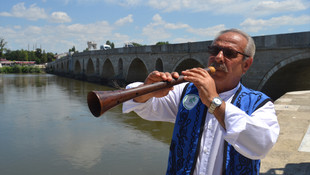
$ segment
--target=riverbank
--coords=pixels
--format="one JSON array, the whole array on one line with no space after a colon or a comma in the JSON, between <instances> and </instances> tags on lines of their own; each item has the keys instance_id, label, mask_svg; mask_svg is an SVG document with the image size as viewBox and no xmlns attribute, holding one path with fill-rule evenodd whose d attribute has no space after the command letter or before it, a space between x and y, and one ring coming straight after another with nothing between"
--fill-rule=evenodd
<instances>
[{"instance_id":1,"label":"riverbank","mask_svg":"<svg viewBox=\"0 0 310 175\"><path fill-rule=\"evenodd\" d=\"M275 101L275 108L277 113L278 119L280 126L280 134L277 142L265 159L262 159L260 175L278 175L282 174L301 175L309 175L310 169L310 104L310 90L306 91L301 91L289 92L284 95Z\"/></svg>"},{"instance_id":2,"label":"riverbank","mask_svg":"<svg viewBox=\"0 0 310 175\"><path fill-rule=\"evenodd\" d=\"M39 68L41 67L33 66L27 66L29 65L23 66L19 65L16 65L12 66L8 66L0 67L0 73L44 73L45 71L45 69Z\"/></svg>"}]
</instances>

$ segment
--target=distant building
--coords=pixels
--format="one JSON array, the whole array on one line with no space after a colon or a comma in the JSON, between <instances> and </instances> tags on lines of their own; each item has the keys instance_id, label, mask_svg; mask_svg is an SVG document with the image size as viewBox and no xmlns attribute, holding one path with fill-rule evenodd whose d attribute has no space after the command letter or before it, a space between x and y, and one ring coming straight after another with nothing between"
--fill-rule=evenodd
<instances>
[{"instance_id":1,"label":"distant building","mask_svg":"<svg viewBox=\"0 0 310 175\"><path fill-rule=\"evenodd\" d=\"M134 47L134 44L131 42L126 42L128 43L124 43L124 47Z\"/></svg>"},{"instance_id":2,"label":"distant building","mask_svg":"<svg viewBox=\"0 0 310 175\"><path fill-rule=\"evenodd\" d=\"M94 51L95 50L97 49L97 43L96 43L92 41L88 41L87 43L88 47L88 50L92 50L92 47Z\"/></svg>"},{"instance_id":3,"label":"distant building","mask_svg":"<svg viewBox=\"0 0 310 175\"><path fill-rule=\"evenodd\" d=\"M11 61L1 58L0 61L1 66L5 66L16 65L34 65L35 63L35 61Z\"/></svg>"},{"instance_id":4,"label":"distant building","mask_svg":"<svg viewBox=\"0 0 310 175\"><path fill-rule=\"evenodd\" d=\"M58 59L59 59L68 55L68 53L63 53L55 55L55 58Z\"/></svg>"},{"instance_id":5,"label":"distant building","mask_svg":"<svg viewBox=\"0 0 310 175\"><path fill-rule=\"evenodd\" d=\"M109 45L101 45L100 48L100 50L106 50L111 49L111 46Z\"/></svg>"}]
</instances>

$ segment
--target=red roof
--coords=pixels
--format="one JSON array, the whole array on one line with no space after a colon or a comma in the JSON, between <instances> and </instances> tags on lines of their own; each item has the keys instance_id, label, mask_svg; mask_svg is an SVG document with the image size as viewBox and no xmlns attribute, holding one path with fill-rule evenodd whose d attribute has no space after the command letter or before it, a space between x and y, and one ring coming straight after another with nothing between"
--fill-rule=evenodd
<instances>
[{"instance_id":1,"label":"red roof","mask_svg":"<svg viewBox=\"0 0 310 175\"><path fill-rule=\"evenodd\" d=\"M3 64L35 64L35 61L11 61L4 59L0 59L0 63Z\"/></svg>"}]
</instances>

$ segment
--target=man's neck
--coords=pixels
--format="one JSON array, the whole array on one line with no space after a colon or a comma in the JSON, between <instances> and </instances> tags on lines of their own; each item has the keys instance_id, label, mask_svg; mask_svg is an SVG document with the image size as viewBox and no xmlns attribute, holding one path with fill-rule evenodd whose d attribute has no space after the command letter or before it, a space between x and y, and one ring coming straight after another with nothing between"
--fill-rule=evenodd
<instances>
[{"instance_id":1,"label":"man's neck","mask_svg":"<svg viewBox=\"0 0 310 175\"><path fill-rule=\"evenodd\" d=\"M221 84L216 84L218 94L231 90L235 88L239 83L239 81L237 82L232 84L228 86L227 85L226 83L225 86Z\"/></svg>"}]
</instances>

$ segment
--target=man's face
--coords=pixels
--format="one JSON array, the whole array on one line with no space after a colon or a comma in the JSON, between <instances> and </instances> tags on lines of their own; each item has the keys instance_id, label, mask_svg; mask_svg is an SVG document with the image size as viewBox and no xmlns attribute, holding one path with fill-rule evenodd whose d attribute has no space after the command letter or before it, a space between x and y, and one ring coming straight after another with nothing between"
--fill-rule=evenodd
<instances>
[{"instance_id":1,"label":"man's face","mask_svg":"<svg viewBox=\"0 0 310 175\"><path fill-rule=\"evenodd\" d=\"M227 72L221 70L217 70L215 74L212 76L215 81L218 91L222 92L223 91L229 90L233 88L237 85L240 80L242 76L248 69L252 63L253 59L251 57L246 60L243 60L244 56L239 53L235 54L231 54L232 52L237 51L243 53L246 47L247 43L247 39L241 35L237 33L232 32L228 32L221 35L214 41L212 46L217 50L210 55L208 65L214 64L215 63L219 64L223 64L227 67Z\"/></svg>"}]
</instances>

